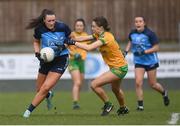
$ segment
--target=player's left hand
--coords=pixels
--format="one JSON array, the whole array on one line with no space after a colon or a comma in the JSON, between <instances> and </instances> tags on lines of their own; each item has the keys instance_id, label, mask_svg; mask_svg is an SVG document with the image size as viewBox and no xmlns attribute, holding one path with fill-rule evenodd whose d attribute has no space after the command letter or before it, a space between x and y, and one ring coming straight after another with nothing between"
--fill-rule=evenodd
<instances>
[{"instance_id":1,"label":"player's left hand","mask_svg":"<svg viewBox=\"0 0 180 126\"><path fill-rule=\"evenodd\" d=\"M41 65L45 63L45 61L41 58L41 54L39 52L35 52L35 57L39 60Z\"/></svg>"}]
</instances>

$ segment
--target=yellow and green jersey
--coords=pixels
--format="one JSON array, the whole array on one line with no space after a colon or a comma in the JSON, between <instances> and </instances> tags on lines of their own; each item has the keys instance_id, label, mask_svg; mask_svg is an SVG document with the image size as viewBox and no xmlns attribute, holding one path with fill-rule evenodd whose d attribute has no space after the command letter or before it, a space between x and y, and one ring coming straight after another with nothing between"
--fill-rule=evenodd
<instances>
[{"instance_id":1,"label":"yellow and green jersey","mask_svg":"<svg viewBox=\"0 0 180 126\"><path fill-rule=\"evenodd\" d=\"M103 32L103 33L99 35L95 34L93 34L93 37L98 40L100 40L103 44L99 49L106 64L111 68L121 67L127 65L127 63L120 49L120 47L116 41L113 35L111 34L113 33L107 32Z\"/></svg>"},{"instance_id":2,"label":"yellow and green jersey","mask_svg":"<svg viewBox=\"0 0 180 126\"><path fill-rule=\"evenodd\" d=\"M81 55L81 59L85 60L87 55L87 52L84 50L73 45L72 45L68 46L68 47L71 53L70 54L70 59L74 59L74 54L78 54L77 53ZM83 36L87 36L89 35L85 32L79 33L75 32L72 32L72 34L74 37ZM85 42L81 42L84 43L89 43L87 41Z\"/></svg>"}]
</instances>

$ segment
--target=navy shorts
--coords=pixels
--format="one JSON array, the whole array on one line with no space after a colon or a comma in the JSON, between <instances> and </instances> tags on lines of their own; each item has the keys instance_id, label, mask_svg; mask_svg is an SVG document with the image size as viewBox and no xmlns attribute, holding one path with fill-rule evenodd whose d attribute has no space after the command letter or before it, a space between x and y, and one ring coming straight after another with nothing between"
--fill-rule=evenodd
<instances>
[{"instance_id":1,"label":"navy shorts","mask_svg":"<svg viewBox=\"0 0 180 126\"><path fill-rule=\"evenodd\" d=\"M135 64L135 68L144 68L146 70L144 71L149 71L155 69L159 67L159 64L157 62L156 64L150 65L145 65L139 64Z\"/></svg>"},{"instance_id":2,"label":"navy shorts","mask_svg":"<svg viewBox=\"0 0 180 126\"><path fill-rule=\"evenodd\" d=\"M69 62L69 58L68 55L62 55L64 56L55 57L53 61L51 62L42 64L40 63L39 73L41 73L47 75L49 71L50 72L54 72L62 74L64 73L67 67Z\"/></svg>"}]
</instances>

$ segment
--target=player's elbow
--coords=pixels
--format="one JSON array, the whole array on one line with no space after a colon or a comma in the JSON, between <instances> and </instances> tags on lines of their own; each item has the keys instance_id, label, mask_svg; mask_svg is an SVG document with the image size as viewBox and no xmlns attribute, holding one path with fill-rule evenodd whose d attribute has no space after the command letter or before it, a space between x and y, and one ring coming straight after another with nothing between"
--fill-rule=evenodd
<instances>
[{"instance_id":1,"label":"player's elbow","mask_svg":"<svg viewBox=\"0 0 180 126\"><path fill-rule=\"evenodd\" d=\"M158 45L156 50L159 51L160 49Z\"/></svg>"},{"instance_id":2,"label":"player's elbow","mask_svg":"<svg viewBox=\"0 0 180 126\"><path fill-rule=\"evenodd\" d=\"M158 44L156 44L155 47L154 47L156 52L160 51L158 50L160 49Z\"/></svg>"},{"instance_id":3,"label":"player's elbow","mask_svg":"<svg viewBox=\"0 0 180 126\"><path fill-rule=\"evenodd\" d=\"M160 50L159 47L156 47L154 50L154 52L158 52Z\"/></svg>"}]
</instances>

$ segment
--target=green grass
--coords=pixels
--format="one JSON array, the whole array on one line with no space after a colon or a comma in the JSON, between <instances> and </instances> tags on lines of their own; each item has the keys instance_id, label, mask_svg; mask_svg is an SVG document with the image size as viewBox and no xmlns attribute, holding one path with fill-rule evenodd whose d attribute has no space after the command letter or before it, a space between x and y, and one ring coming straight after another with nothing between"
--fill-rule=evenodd
<instances>
[{"instance_id":1,"label":"green grass","mask_svg":"<svg viewBox=\"0 0 180 126\"><path fill-rule=\"evenodd\" d=\"M167 121L171 119L171 114L174 112L180 113L180 100L178 100L180 96L180 91L171 91L169 92L171 100L171 103L169 107L165 107L162 102L162 96L154 91L150 90L144 92L144 97L145 111L141 112L136 112L136 96L134 91L125 91L127 105L130 109L130 113L127 115L118 117L116 113L118 106L117 102L114 96L110 91L108 94L112 102L114 103L115 107L113 111L109 115L105 117L101 117L100 115L103 104L96 95L92 92L81 92L81 99L80 103L82 110L72 110L72 101L70 92L55 92L55 96L53 100L54 104L58 109L49 111L47 110L45 102L41 103L32 114L30 118L26 119L23 118L22 115L25 110L30 103L35 93L0 93L0 124L17 125L24 124L28 124L35 125L33 124L46 125L50 125L48 124L54 125L58 124L59 125L69 124L70 125L74 124L79 125L81 124L86 125L94 125L92 124L101 125L129 125L133 124L137 125L142 124L151 124L149 125L157 124L162 125L168 124ZM180 124L180 121L177 122Z\"/></svg>"}]
</instances>

